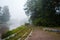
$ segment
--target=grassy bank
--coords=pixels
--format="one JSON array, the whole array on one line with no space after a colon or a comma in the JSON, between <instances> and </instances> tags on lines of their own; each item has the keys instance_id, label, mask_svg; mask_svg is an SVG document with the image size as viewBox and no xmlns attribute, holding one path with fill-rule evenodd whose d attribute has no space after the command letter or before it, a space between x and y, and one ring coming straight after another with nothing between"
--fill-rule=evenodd
<instances>
[{"instance_id":1,"label":"grassy bank","mask_svg":"<svg viewBox=\"0 0 60 40\"><path fill-rule=\"evenodd\" d=\"M19 39L24 40L28 35L31 31L32 30L31 27L21 26L11 31L9 31L1 37L4 39L7 40L18 40Z\"/></svg>"}]
</instances>

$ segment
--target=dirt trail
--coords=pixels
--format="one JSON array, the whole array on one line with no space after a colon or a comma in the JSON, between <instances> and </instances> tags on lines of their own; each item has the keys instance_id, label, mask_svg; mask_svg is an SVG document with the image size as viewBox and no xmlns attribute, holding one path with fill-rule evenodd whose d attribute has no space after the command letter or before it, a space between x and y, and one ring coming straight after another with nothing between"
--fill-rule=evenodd
<instances>
[{"instance_id":1,"label":"dirt trail","mask_svg":"<svg viewBox=\"0 0 60 40\"><path fill-rule=\"evenodd\" d=\"M54 35L48 35L50 34L46 32L38 29L36 29L32 32L31 36L30 34L29 37L25 40L60 40L60 35L59 38L57 37L52 36Z\"/></svg>"}]
</instances>

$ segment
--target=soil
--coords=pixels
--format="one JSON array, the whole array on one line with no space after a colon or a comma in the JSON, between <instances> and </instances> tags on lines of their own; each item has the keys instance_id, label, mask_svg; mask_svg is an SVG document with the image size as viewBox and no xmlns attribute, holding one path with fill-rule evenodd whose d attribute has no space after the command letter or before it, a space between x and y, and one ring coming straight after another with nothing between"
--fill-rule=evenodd
<instances>
[{"instance_id":1,"label":"soil","mask_svg":"<svg viewBox=\"0 0 60 40\"><path fill-rule=\"evenodd\" d=\"M60 40L60 34L58 35L52 35L49 33L45 31L37 29L36 29L32 31L31 35L28 36L26 40Z\"/></svg>"}]
</instances>

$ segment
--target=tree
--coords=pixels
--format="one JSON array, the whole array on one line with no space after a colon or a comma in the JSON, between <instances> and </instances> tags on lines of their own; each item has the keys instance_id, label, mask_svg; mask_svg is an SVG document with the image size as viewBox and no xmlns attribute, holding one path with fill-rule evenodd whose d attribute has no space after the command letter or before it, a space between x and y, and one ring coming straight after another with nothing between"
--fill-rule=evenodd
<instances>
[{"instance_id":1,"label":"tree","mask_svg":"<svg viewBox=\"0 0 60 40\"><path fill-rule=\"evenodd\" d=\"M2 20L1 20L3 12L2 14L2 7L0 7L0 24Z\"/></svg>"},{"instance_id":2,"label":"tree","mask_svg":"<svg viewBox=\"0 0 60 40\"><path fill-rule=\"evenodd\" d=\"M0 33L2 37L2 34L5 34L9 29L7 22L9 21L10 17L9 9L8 6L3 6L5 7L0 7Z\"/></svg>"},{"instance_id":3,"label":"tree","mask_svg":"<svg viewBox=\"0 0 60 40\"><path fill-rule=\"evenodd\" d=\"M58 0L28 0L26 4L25 5L25 10L27 15L30 16L30 22L31 20L33 25L37 25L50 26L56 26L60 25L60 18L59 20L60 17L60 13L59 15L55 13L57 13L56 10L58 9L54 9L57 7L59 9L58 7L60 7L59 4L60 6L60 1Z\"/></svg>"},{"instance_id":4,"label":"tree","mask_svg":"<svg viewBox=\"0 0 60 40\"><path fill-rule=\"evenodd\" d=\"M3 12L3 16L2 14L1 19L2 23L4 23L8 22L10 18L10 14L9 11L8 6L4 6L2 12Z\"/></svg>"},{"instance_id":5,"label":"tree","mask_svg":"<svg viewBox=\"0 0 60 40\"><path fill-rule=\"evenodd\" d=\"M42 9L41 2L43 1L39 0L41 1L37 0L28 0L26 4L27 4L25 9L26 11L27 9L26 14L30 16L30 22L31 20L34 25L35 23L35 19L38 19L38 16L40 16L38 12L41 12L39 11L41 7Z\"/></svg>"}]
</instances>

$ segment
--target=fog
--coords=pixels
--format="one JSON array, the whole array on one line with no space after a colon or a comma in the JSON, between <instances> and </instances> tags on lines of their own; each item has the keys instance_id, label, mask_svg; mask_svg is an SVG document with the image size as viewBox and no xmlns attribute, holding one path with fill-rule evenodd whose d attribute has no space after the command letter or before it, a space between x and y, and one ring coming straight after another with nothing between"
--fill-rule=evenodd
<instances>
[{"instance_id":1,"label":"fog","mask_svg":"<svg viewBox=\"0 0 60 40\"><path fill-rule=\"evenodd\" d=\"M24 4L25 4L27 0L0 0L0 6L4 7L2 6L8 6L9 8L10 16L9 25L10 23L9 29L11 30L18 27L18 26L22 25L26 22L28 22L28 17L26 16L23 8L24 8Z\"/></svg>"}]
</instances>

